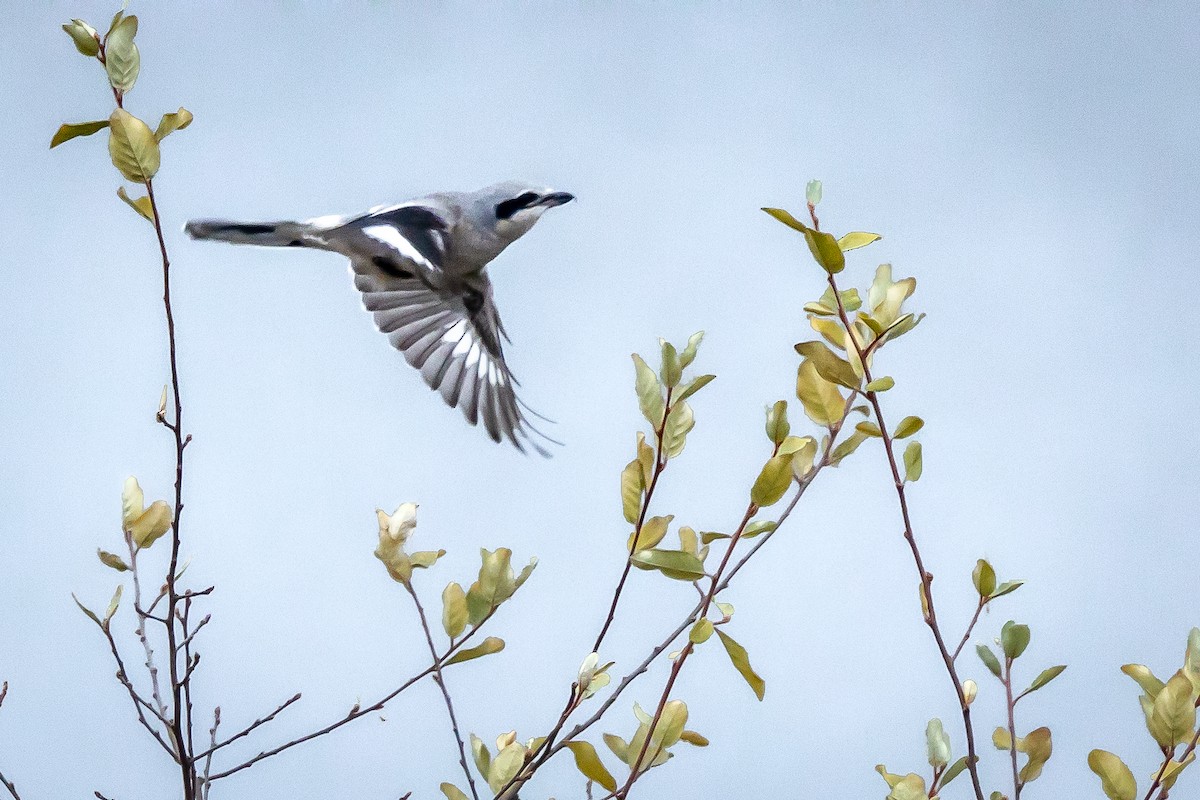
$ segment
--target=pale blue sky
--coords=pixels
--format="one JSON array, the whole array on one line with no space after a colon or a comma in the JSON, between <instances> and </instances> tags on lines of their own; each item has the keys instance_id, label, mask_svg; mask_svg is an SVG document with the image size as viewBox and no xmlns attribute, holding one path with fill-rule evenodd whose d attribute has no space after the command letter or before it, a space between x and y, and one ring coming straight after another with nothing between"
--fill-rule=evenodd
<instances>
[{"instance_id":1,"label":"pale blue sky","mask_svg":"<svg viewBox=\"0 0 1200 800\"><path fill-rule=\"evenodd\" d=\"M148 119L185 104L197 122L166 141L158 188L172 252L190 454L184 531L194 584L217 583L199 683L201 710L220 702L230 731L300 690L306 698L243 753L305 731L384 691L425 662L408 598L374 560L375 507L420 502L419 543L451 552L420 584L432 607L445 581L470 579L481 544L541 558L538 573L495 623L509 650L450 675L464 727L488 738L515 727L523 739L546 731L598 626L626 541L616 486L639 424L628 354L707 330L697 367L720 377L696 399L697 430L666 476L656 511L705 530L734 526L764 454L762 407L792 394L803 303L821 293L821 278L796 236L757 211L762 204L801 208L806 180L824 179L826 227L880 231L886 239L853 257L845 279L864 285L880 260L920 279L914 307L930 317L879 363L898 383L885 399L890 416L923 415L926 475L912 491L914 515L948 628L959 632L971 609L970 569L980 555L1029 584L983 621L987 636L1012 616L1033 626L1026 679L1048 664L1069 663L1067 674L1022 706L1018 727L1052 726L1056 755L1028 798L1099 796L1084 756L1097 745L1125 755L1144 786L1155 755L1122 662L1175 670L1189 626L1200 624L1195 598L1197 414L1193 263L1199 205L1197 14L1194 4L585 4L137 3L144 72L127 105ZM29 799L106 794L119 800L168 796L176 775L134 721L97 633L71 603L69 592L102 606L118 577L95 562L95 546L117 547L120 482L135 473L151 498L168 496L172 452L152 417L166 370L155 246L147 226L113 196L118 182L100 137L46 150L56 125L109 114L102 73L77 54L58 26L72 16L106 21L111 5L82 0L12 7L1 83L6 274L0 300L0 507L0 673L13 687L0 715L0 765ZM964 741L937 654L923 623L882 454L868 445L841 470L824 475L789 524L725 597L738 607L732 627L769 687L759 705L714 645L702 649L677 684L710 748L690 750L644 780L641 796L883 797L874 765L921 770L926 719L943 716L958 754ZM547 462L494 446L428 391L363 314L338 257L190 243L177 231L189 216L277 218L348 212L445 188L474 188L509 176L547 183L579 195L501 257L492 272L525 396L568 445ZM425 684L377 717L222 782L213 797L434 797L440 780L461 780L435 689ZM607 656L626 668L690 606L692 588L638 572ZM654 702L666 674L661 664L619 703L604 731L632 732L631 701ZM979 739L1001 721L998 687L970 655L962 672L980 681ZM578 799L583 785L564 758L528 794ZM989 753L987 785L1003 789L1003 760Z\"/></svg>"}]
</instances>

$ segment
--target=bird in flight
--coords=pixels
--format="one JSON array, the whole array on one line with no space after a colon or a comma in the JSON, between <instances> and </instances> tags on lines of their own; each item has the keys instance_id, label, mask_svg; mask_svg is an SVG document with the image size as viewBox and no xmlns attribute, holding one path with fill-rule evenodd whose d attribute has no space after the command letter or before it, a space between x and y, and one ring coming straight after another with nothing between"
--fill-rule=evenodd
<instances>
[{"instance_id":1,"label":"bird in flight","mask_svg":"<svg viewBox=\"0 0 1200 800\"><path fill-rule=\"evenodd\" d=\"M516 382L504 359L502 340L509 340L493 300L493 289L486 268L504 249L530 230L546 210L573 201L573 194L517 181L507 181L472 192L441 192L356 215L320 217L304 221L244 222L205 219L188 221L184 231L194 239L277 247L303 247L331 251L348 257L354 282L377 326L449 406L459 408L472 426L481 421L492 441L507 440L523 452L528 445L542 455L550 455L534 435L549 439L532 426L526 413L535 414L515 395Z\"/></svg>"}]
</instances>

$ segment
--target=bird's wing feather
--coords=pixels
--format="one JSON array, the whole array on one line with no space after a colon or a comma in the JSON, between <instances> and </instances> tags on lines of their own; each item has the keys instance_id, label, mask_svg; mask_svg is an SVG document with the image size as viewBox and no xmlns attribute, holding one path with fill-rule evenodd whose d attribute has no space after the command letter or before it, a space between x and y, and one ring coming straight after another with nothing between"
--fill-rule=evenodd
<instances>
[{"instance_id":1,"label":"bird's wing feather","mask_svg":"<svg viewBox=\"0 0 1200 800\"><path fill-rule=\"evenodd\" d=\"M378 255L351 259L356 287L362 292L364 307L373 314L376 325L403 354L408 363L419 370L428 386L439 392L448 405L459 408L472 426L481 422L491 438L498 442L506 438L523 451L526 444L545 456L547 452L533 435L543 436L529 422L515 393L516 382L506 364L501 343L502 330L489 279L481 272L452 286L431 287L419 273L401 275L381 264Z\"/></svg>"}]
</instances>

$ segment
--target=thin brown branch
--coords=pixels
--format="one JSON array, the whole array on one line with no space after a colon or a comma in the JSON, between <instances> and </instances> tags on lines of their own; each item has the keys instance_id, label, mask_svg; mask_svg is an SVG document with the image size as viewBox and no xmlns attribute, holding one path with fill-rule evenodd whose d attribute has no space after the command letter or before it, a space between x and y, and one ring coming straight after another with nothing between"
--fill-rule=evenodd
<instances>
[{"instance_id":1,"label":"thin brown branch","mask_svg":"<svg viewBox=\"0 0 1200 800\"><path fill-rule=\"evenodd\" d=\"M201 790L203 799L208 800L211 789L210 777L212 761L212 755L218 747L217 735L221 720L221 710L218 705L213 712L213 724L209 730L210 736L210 747L202 756L198 756L197 761L202 757L204 761L203 773L201 779ZM299 700L299 694L294 696L294 700Z\"/></svg>"},{"instance_id":2,"label":"thin brown branch","mask_svg":"<svg viewBox=\"0 0 1200 800\"><path fill-rule=\"evenodd\" d=\"M1013 787L1013 800L1019 800L1022 788L1022 784L1019 778L1017 752L1017 737L1015 725L1015 703L1012 688L1012 658L1006 656L1004 666L1002 681L1005 691L1006 707L1008 731L1010 739L1009 746Z\"/></svg>"},{"instance_id":3,"label":"thin brown branch","mask_svg":"<svg viewBox=\"0 0 1200 800\"><path fill-rule=\"evenodd\" d=\"M301 693L296 693L264 717L258 718L245 728L222 741L211 743L209 748L195 756L197 760L204 759L211 760L213 753L248 735L258 728L272 721L284 710L301 699ZM219 707L215 712L215 721L219 723Z\"/></svg>"},{"instance_id":4,"label":"thin brown branch","mask_svg":"<svg viewBox=\"0 0 1200 800\"><path fill-rule=\"evenodd\" d=\"M116 678L124 686L134 705L139 722L174 760L178 761L178 755L155 727L151 725L143 710L147 710L170 731L170 723L160 712L139 694L129 677L118 647L109 627L105 625L99 625L107 641L117 666Z\"/></svg>"},{"instance_id":5,"label":"thin brown branch","mask_svg":"<svg viewBox=\"0 0 1200 800\"><path fill-rule=\"evenodd\" d=\"M149 610L143 611L141 607L141 589L138 559L139 549L135 544L130 533L126 532L125 538L130 558L130 569L134 591L133 603L138 622L135 632L143 646L146 658L145 665L151 681L151 695L155 702L156 714L169 726L167 709L161 694L158 669L154 657L154 651L146 630L145 619L153 619L170 627L170 621L164 618L154 617Z\"/></svg>"},{"instance_id":6,"label":"thin brown branch","mask_svg":"<svg viewBox=\"0 0 1200 800\"><path fill-rule=\"evenodd\" d=\"M459 754L459 762L466 778L473 798L479 800L479 796L467 760L464 741L461 734L451 698L442 673L441 664L424 609L412 584L408 581L403 583L415 605L433 663L433 679L441 691L447 709L452 731Z\"/></svg>"},{"instance_id":7,"label":"thin brown branch","mask_svg":"<svg viewBox=\"0 0 1200 800\"><path fill-rule=\"evenodd\" d=\"M951 655L951 660L956 661L958 657L968 641L980 617L981 613L990 599L981 595L975 611L959 643ZM1017 700L1021 699L1018 696Z\"/></svg>"},{"instance_id":8,"label":"thin brown branch","mask_svg":"<svg viewBox=\"0 0 1200 800\"><path fill-rule=\"evenodd\" d=\"M932 575L926 570L915 537L908 506L904 480L901 475L895 455L892 438L884 419L877 392L869 391L865 393L874 413L893 480L904 526L904 537L909 546L918 573L927 608L925 620L932 633L959 702L962 715L968 752L967 769L970 775L976 800L985 800L978 772L975 737L969 704L966 701L951 652L947 647L937 618L932 589ZM864 381L869 385L873 380L866 352L860 346L846 311L834 275L828 274L828 281L837 303L838 314L843 326L848 333L848 341L854 346L862 365Z\"/></svg>"},{"instance_id":9,"label":"thin brown branch","mask_svg":"<svg viewBox=\"0 0 1200 800\"><path fill-rule=\"evenodd\" d=\"M13 800L22 800L13 782L6 778L4 774L0 771L0 785L3 785Z\"/></svg>"},{"instance_id":10,"label":"thin brown branch","mask_svg":"<svg viewBox=\"0 0 1200 800\"><path fill-rule=\"evenodd\" d=\"M410 678L376 702L364 707L357 704L342 718L306 735L296 738L269 750L261 752L257 755L233 767L211 776L210 782L235 774L263 760L274 756L300 744L328 734L357 719L384 708L387 703L424 678L434 674L436 666L440 666L474 636L495 613L495 607L479 623L456 642L452 643L437 662Z\"/></svg>"}]
</instances>

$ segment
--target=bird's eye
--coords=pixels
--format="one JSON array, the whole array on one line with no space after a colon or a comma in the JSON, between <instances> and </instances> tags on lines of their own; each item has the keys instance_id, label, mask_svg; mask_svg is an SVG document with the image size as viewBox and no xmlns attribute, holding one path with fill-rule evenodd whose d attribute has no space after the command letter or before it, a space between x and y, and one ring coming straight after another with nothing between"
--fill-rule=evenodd
<instances>
[{"instance_id":1,"label":"bird's eye","mask_svg":"<svg viewBox=\"0 0 1200 800\"><path fill-rule=\"evenodd\" d=\"M514 214L523 209L528 208L534 204L539 200L539 196L533 192L525 192L515 198L504 201L496 205L495 210L497 218L503 220L510 219Z\"/></svg>"}]
</instances>

